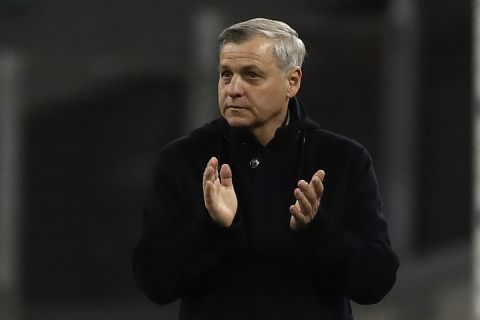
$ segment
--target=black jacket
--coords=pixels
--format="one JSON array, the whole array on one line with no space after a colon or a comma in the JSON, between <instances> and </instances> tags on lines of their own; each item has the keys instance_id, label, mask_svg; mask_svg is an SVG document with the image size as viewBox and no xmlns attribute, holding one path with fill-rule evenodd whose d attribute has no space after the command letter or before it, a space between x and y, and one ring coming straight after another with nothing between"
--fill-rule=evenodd
<instances>
[{"instance_id":1,"label":"black jacket","mask_svg":"<svg viewBox=\"0 0 480 320\"><path fill-rule=\"evenodd\" d=\"M394 285L399 262L391 248L374 172L369 154L361 145L349 139L324 130L306 116L293 99L289 107L291 123L278 129L273 139L264 147L245 130L229 127L225 120L218 119L184 137L172 142L163 149L155 173L153 186L144 211L142 235L134 251L134 272L137 283L149 298L159 304L165 304L181 298L179 319L263 319L319 319L352 319L350 299L364 305L379 302ZM206 164L213 155L232 167L233 181L239 205L233 225L229 228L220 227L212 220L204 206L202 188L202 177ZM290 215L289 206L295 202L293 192L299 179L309 180L319 168L326 172L321 208L306 230L292 231L289 226ZM260 165L253 169L250 161L256 157Z\"/></svg>"}]
</instances>

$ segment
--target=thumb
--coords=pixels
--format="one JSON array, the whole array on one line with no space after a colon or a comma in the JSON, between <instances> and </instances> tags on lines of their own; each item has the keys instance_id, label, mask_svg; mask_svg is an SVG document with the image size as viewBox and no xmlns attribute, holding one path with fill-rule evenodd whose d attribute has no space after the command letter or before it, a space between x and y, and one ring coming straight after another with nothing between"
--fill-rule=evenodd
<instances>
[{"instance_id":1,"label":"thumb","mask_svg":"<svg viewBox=\"0 0 480 320\"><path fill-rule=\"evenodd\" d=\"M232 172L228 164L224 164L221 166L220 173L220 178L222 186L229 187L233 187L232 176Z\"/></svg>"}]
</instances>

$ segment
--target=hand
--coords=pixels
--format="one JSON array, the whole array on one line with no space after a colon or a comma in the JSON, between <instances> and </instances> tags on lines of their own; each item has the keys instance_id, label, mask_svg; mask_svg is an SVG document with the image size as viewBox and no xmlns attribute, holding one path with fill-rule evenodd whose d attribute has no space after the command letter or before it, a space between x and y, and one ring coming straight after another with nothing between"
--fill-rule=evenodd
<instances>
[{"instance_id":1,"label":"hand","mask_svg":"<svg viewBox=\"0 0 480 320\"><path fill-rule=\"evenodd\" d=\"M228 164L222 164L219 175L217 158L212 157L208 162L203 175L203 190L205 206L213 220L220 225L226 227L231 226L237 210L238 204L232 181L232 173Z\"/></svg>"},{"instance_id":2,"label":"hand","mask_svg":"<svg viewBox=\"0 0 480 320\"><path fill-rule=\"evenodd\" d=\"M297 200L295 204L290 206L290 211L292 215L290 221L290 228L293 230L297 230L305 228L314 218L320 206L320 201L324 190L323 181L326 173L322 170L318 170L312 177L310 184L303 180L298 181L298 187L294 191L294 195Z\"/></svg>"}]
</instances>

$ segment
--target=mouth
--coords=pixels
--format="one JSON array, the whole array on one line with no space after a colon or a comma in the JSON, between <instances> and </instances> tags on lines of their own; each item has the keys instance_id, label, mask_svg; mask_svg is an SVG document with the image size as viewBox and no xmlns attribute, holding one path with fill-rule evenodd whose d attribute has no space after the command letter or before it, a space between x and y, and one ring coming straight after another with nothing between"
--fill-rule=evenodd
<instances>
[{"instance_id":1,"label":"mouth","mask_svg":"<svg viewBox=\"0 0 480 320\"><path fill-rule=\"evenodd\" d=\"M227 105L226 110L229 109L237 111L246 110L249 108L239 106L231 105L232 106L228 106Z\"/></svg>"}]
</instances>

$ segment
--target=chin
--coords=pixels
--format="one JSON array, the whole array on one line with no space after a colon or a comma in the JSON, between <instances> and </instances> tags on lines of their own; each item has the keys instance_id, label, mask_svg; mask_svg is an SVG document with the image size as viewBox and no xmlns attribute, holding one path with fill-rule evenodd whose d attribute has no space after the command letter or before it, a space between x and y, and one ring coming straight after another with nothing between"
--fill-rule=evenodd
<instances>
[{"instance_id":1,"label":"chin","mask_svg":"<svg viewBox=\"0 0 480 320\"><path fill-rule=\"evenodd\" d=\"M251 125L251 121L248 121L248 119L237 117L224 117L225 119L231 127L250 127Z\"/></svg>"}]
</instances>

